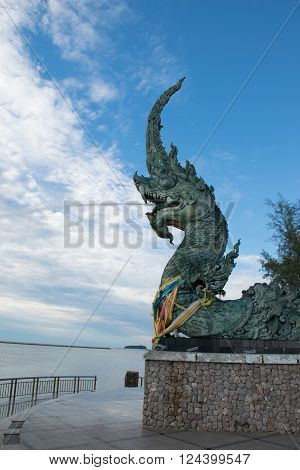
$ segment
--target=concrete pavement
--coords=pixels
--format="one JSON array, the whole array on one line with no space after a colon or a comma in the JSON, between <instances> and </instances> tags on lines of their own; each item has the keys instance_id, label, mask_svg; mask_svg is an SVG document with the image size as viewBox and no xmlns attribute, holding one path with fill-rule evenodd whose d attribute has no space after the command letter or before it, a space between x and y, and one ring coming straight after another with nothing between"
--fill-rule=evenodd
<instances>
[{"instance_id":1,"label":"concrete pavement","mask_svg":"<svg viewBox=\"0 0 300 470\"><path fill-rule=\"evenodd\" d=\"M95 393L87 392L76 395L62 397L30 409L22 415L17 415L13 417L14 422L9 430L8 424L12 421L6 420L6 424L0 427L4 441L2 449L97 449L101 450L118 449L151 449L174 449L178 450L193 449L205 450L230 449L246 450L257 449L300 449L300 434L293 435L216 432L183 431L177 432L153 432L142 428L142 418L143 388L126 388L110 393Z\"/></svg>"}]
</instances>

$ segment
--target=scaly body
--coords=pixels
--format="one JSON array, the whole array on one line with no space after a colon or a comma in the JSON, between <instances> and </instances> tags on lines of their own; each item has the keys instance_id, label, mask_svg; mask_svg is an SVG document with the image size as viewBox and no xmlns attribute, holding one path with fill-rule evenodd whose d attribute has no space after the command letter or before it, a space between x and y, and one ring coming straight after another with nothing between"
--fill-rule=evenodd
<instances>
[{"instance_id":1,"label":"scaly body","mask_svg":"<svg viewBox=\"0 0 300 470\"><path fill-rule=\"evenodd\" d=\"M228 254L224 256L228 239L227 222L215 201L214 188L206 184L203 178L197 176L194 166L187 161L185 168L177 161L177 148L172 144L168 154L162 143L160 134L161 126L161 113L171 96L181 88L183 79L164 92L154 105L149 115L146 136L147 167L151 177L134 175L134 181L144 200L155 204L154 210L147 214L151 226L158 236L173 241L173 236L167 226L172 226L185 231L184 239L165 267L160 285L180 274L180 282L172 317L173 321L182 312L181 308L189 305L207 292L214 296L224 293L223 289L234 267L239 251L239 240ZM189 336L214 336L244 338L300 339L300 299L298 290L283 290L278 286L263 284L257 284L243 293L243 298L236 300L222 301L216 298L213 303L197 312L180 327L180 331Z\"/></svg>"}]
</instances>

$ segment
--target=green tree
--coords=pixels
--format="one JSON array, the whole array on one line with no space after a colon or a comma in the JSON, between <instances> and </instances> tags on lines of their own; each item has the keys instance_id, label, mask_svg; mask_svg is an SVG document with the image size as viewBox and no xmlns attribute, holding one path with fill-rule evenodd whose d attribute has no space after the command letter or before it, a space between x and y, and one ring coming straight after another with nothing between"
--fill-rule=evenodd
<instances>
[{"instance_id":1,"label":"green tree","mask_svg":"<svg viewBox=\"0 0 300 470\"><path fill-rule=\"evenodd\" d=\"M277 257L274 257L264 250L261 254L261 260L262 270L265 271L264 277L276 282L282 286L286 285L293 286L300 286L300 200L293 204L282 197L280 193L276 202L267 199L267 205L269 208L268 217L269 219L268 228L273 231L272 240L276 243L277 249Z\"/></svg>"}]
</instances>

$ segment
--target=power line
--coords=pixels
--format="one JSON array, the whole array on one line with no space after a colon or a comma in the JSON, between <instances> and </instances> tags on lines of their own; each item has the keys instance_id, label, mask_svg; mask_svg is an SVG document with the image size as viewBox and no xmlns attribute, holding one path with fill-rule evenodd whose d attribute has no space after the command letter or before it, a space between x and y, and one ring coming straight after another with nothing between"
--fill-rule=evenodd
<instances>
[{"instance_id":1,"label":"power line","mask_svg":"<svg viewBox=\"0 0 300 470\"><path fill-rule=\"evenodd\" d=\"M100 306L102 304L109 293L111 289L118 279L128 264L132 256L131 254L127 259L126 261L112 281L111 283L104 293L85 322L82 326L81 328L74 338L72 342L64 353L63 355L57 364L52 374L53 375L55 375L59 367L62 363L66 357L72 347L76 342L90 322Z\"/></svg>"},{"instance_id":2,"label":"power line","mask_svg":"<svg viewBox=\"0 0 300 470\"><path fill-rule=\"evenodd\" d=\"M201 154L206 147L214 136L226 117L231 110L238 99L246 88L258 69L265 59L267 55L270 51L282 33L285 28L296 12L300 4L300 1L298 1L289 14L278 30L268 46L266 48L253 68L250 72L241 86L230 102L226 109L217 121L207 138L202 145L197 153L196 157L194 158L193 163L196 163Z\"/></svg>"},{"instance_id":3,"label":"power line","mask_svg":"<svg viewBox=\"0 0 300 470\"><path fill-rule=\"evenodd\" d=\"M73 107L69 99L65 95L52 75L49 71L47 67L39 56L37 52L23 33L6 8L0 0L0 5L15 28L17 33L23 42L32 52L36 59L48 76L53 84L55 88L72 113L76 118L79 124L86 134L90 141L94 146L108 167L114 175L120 184L125 191L125 187L118 175L110 163L106 158L100 149L98 145L83 121L77 112Z\"/></svg>"}]
</instances>

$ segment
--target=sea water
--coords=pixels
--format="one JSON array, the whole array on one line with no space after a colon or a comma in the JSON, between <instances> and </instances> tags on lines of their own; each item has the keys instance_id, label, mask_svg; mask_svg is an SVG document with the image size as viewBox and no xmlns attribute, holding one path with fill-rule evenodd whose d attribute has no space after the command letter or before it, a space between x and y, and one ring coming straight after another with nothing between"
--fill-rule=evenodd
<instances>
[{"instance_id":1,"label":"sea water","mask_svg":"<svg viewBox=\"0 0 300 470\"><path fill-rule=\"evenodd\" d=\"M31 377L59 375L68 375L72 376L87 375L97 375L98 379L97 384L97 392L117 390L124 386L124 378L127 370L138 371L140 376L144 377L144 361L143 357L145 350L131 349L108 349L110 350L43 346L4 344L0 344L0 378Z\"/></svg>"}]
</instances>

